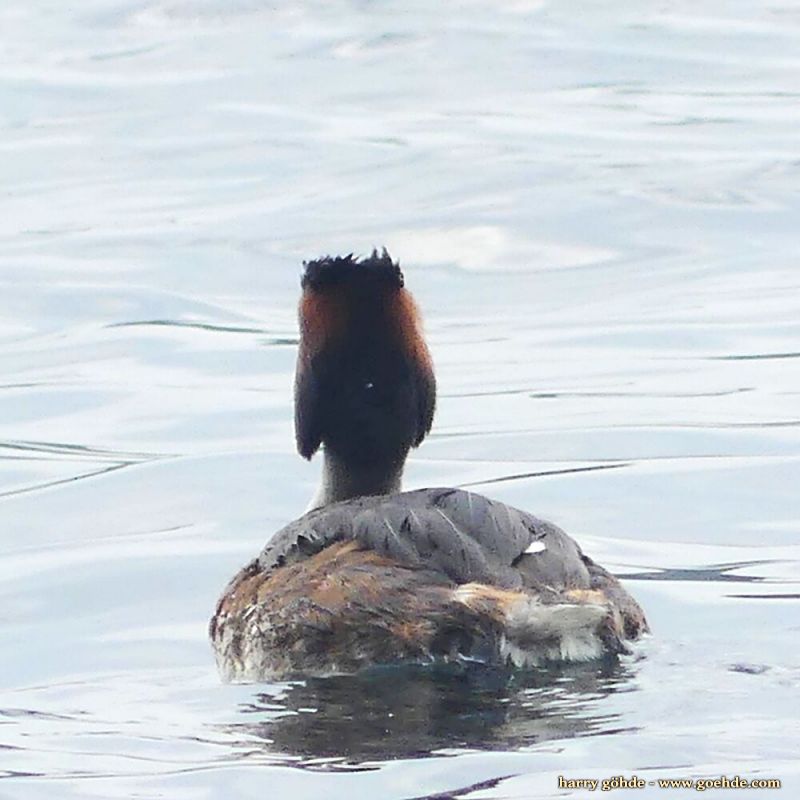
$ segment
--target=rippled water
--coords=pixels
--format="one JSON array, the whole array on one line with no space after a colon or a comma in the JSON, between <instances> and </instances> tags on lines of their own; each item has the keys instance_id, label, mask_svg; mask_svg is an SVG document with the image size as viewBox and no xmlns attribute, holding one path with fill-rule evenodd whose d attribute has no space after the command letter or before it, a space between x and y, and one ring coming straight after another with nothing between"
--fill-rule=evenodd
<instances>
[{"instance_id":1,"label":"rippled water","mask_svg":"<svg viewBox=\"0 0 800 800\"><path fill-rule=\"evenodd\" d=\"M557 788L557 777L748 775L800 783L799 547L800 423L800 321L798 101L800 97L800 11L790 2L557 3L529 0L437 4L239 0L89 0L75 5L34 0L0 7L0 135L1 205L0 459L0 795L4 798L336 798L522 798L577 795ZM587 551L622 575L648 611L655 635L637 656L621 662L520 675L414 670L259 686L224 686L216 679L205 624L224 581L280 526L304 509L318 472L293 454L290 399L299 262L324 252L363 252L383 243L400 259L422 306L440 376L441 399L434 434L412 459L408 485L467 485L555 520L579 538Z\"/></svg>"}]
</instances>

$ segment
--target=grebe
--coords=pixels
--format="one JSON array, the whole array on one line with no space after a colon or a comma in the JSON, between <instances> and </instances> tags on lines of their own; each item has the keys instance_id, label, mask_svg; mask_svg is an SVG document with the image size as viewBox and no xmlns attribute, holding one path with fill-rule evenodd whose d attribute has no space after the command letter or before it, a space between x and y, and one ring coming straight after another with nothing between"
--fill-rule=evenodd
<instances>
[{"instance_id":1,"label":"grebe","mask_svg":"<svg viewBox=\"0 0 800 800\"><path fill-rule=\"evenodd\" d=\"M558 527L519 510L465 490L435 488L401 493L402 469L410 448L420 445L432 426L435 404L435 376L414 301L406 289L400 268L385 251L360 260L351 256L321 259L305 263L299 312L301 335L295 381L295 428L298 453L308 460L323 446L323 482L307 513L275 534L258 557L243 568L226 587L209 626L220 674L227 680L250 681L357 671L362 667L406 661L471 660L522 667L557 661L583 661L627 651L626 643L649 630L643 612L615 577L582 553L578 545Z\"/></svg>"}]
</instances>

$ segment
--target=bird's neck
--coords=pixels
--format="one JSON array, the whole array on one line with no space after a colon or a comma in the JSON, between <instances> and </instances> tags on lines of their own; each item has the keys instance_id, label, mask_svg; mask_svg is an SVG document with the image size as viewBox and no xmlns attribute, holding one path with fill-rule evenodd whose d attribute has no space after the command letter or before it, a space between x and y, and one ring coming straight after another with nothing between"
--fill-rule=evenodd
<instances>
[{"instance_id":1,"label":"bird's neck","mask_svg":"<svg viewBox=\"0 0 800 800\"><path fill-rule=\"evenodd\" d=\"M343 461L330 451L324 450L321 483L314 497L308 507L307 511L340 501L362 496L390 494L402 491L402 478L405 458L396 463L377 466L354 466Z\"/></svg>"}]
</instances>

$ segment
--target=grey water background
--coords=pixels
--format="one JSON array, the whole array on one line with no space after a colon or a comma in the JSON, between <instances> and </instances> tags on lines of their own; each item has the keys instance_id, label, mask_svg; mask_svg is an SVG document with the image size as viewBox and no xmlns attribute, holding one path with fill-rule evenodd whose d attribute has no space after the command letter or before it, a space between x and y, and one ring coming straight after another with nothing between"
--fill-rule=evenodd
<instances>
[{"instance_id":1,"label":"grey water background","mask_svg":"<svg viewBox=\"0 0 800 800\"><path fill-rule=\"evenodd\" d=\"M557 777L779 777L786 792L799 783L800 473L800 8L787 1L636 2L266 2L262 0L91 0L72 4L34 0L0 5L0 283L0 551L0 798L57 798L515 798L581 796L557 788ZM561 523L593 556L623 576L647 610L655 635L637 654L620 662L514 676L409 671L257 686L224 686L216 676L204 626L225 580L309 500L319 470L293 454L291 399L300 261L323 253L366 252L388 245L422 306L439 376L440 402L434 432L410 463L407 486L466 485ZM633 794L684 796L649 787Z\"/></svg>"}]
</instances>

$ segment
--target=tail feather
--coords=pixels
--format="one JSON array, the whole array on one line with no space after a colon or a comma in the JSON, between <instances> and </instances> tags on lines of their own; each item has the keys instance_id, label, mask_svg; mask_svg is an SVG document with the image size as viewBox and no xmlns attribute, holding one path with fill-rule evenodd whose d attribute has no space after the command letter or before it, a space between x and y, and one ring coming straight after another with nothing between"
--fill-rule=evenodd
<instances>
[{"instance_id":1,"label":"tail feather","mask_svg":"<svg viewBox=\"0 0 800 800\"><path fill-rule=\"evenodd\" d=\"M545 596L531 592L505 590L483 584L472 583L459 586L453 593L454 599L476 613L489 616L498 624L502 633L500 654L516 666L532 666L550 661L587 661L598 657L608 648L610 631L614 629L614 612L601 592L589 590L576 590Z\"/></svg>"}]
</instances>

